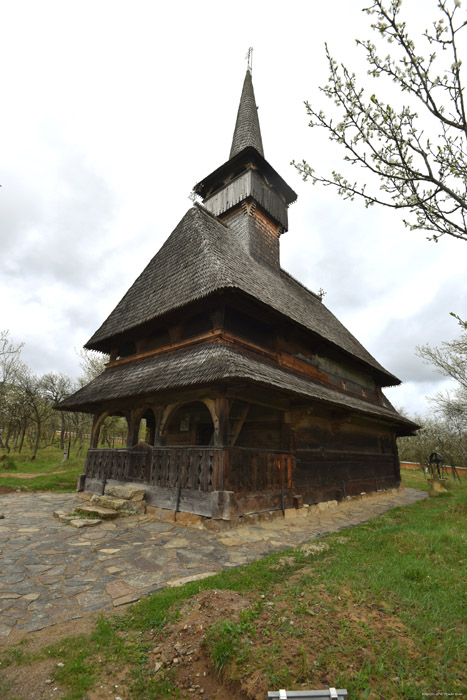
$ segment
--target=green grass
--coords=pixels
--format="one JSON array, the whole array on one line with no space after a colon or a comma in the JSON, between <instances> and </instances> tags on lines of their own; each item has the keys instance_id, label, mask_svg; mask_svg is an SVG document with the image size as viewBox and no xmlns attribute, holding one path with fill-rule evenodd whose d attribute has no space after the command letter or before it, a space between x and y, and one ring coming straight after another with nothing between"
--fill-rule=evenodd
<instances>
[{"instance_id":1,"label":"green grass","mask_svg":"<svg viewBox=\"0 0 467 700\"><path fill-rule=\"evenodd\" d=\"M233 660L238 664L245 663L250 657L251 645L256 638L254 622L263 610L262 599L248 609L241 611L238 623L228 619L215 624L206 632L205 645L208 649L215 668L221 672L228 663Z\"/></svg>"},{"instance_id":2,"label":"green grass","mask_svg":"<svg viewBox=\"0 0 467 700\"><path fill-rule=\"evenodd\" d=\"M31 460L30 452L25 447L22 454L12 452L0 461L0 486L27 491L43 491L64 492L75 491L78 477L83 471L84 467L85 451L79 459L74 454L74 449L71 452L69 461L62 462L62 452L59 447L49 447L39 450L35 460ZM42 475L26 479L20 478L21 474L33 475L38 474ZM15 476L4 477L1 472L15 472ZM60 474L52 474L56 471L64 471ZM0 450L0 456L5 453Z\"/></svg>"},{"instance_id":3,"label":"green grass","mask_svg":"<svg viewBox=\"0 0 467 700\"><path fill-rule=\"evenodd\" d=\"M307 554L300 550L276 553L244 567L228 570L182 587L163 590L134 604L123 616L100 619L92 635L65 639L40 651L41 658L51 657L65 664L53 676L66 690L63 700L81 700L108 670L129 667L127 700L180 697L172 671L155 673L148 665L149 651L168 625L179 618L181 605L202 590L228 589L249 597L250 607L231 619L224 619L207 629L204 644L214 667L223 674L225 683L259 671L271 687L319 688L323 678L330 678L335 686L348 688L350 698L421 698L423 693L462 693L465 689L465 606L467 483L456 484L450 479L448 495L422 501L321 539L329 547ZM11 649L1 658L2 666L33 663L37 656L27 655L27 644ZM403 471L404 484L420 488L429 488L421 472ZM274 600L273 608L266 605L268 600Z\"/></svg>"}]
</instances>

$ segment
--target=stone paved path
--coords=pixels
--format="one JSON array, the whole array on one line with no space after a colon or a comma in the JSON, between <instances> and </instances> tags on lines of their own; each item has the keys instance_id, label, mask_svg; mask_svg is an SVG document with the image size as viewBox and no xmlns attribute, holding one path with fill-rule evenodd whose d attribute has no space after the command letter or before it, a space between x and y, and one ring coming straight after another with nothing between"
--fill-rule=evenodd
<instances>
[{"instance_id":1,"label":"stone paved path","mask_svg":"<svg viewBox=\"0 0 467 700\"><path fill-rule=\"evenodd\" d=\"M12 631L23 633L44 628L59 622L78 618L90 611L110 609L133 601L160 588L224 569L242 565L271 552L297 546L315 537L363 522L397 506L408 505L426 497L427 493L411 489L406 489L398 493L382 494L348 502L304 517L285 519L280 518L255 525L244 525L236 529L216 533L201 529L190 529L171 523L162 523L141 515L103 523L96 527L77 530L52 518L52 512L58 509L71 510L80 503L74 494L39 494L11 493L0 496L0 541L0 642L5 642Z\"/></svg>"}]
</instances>

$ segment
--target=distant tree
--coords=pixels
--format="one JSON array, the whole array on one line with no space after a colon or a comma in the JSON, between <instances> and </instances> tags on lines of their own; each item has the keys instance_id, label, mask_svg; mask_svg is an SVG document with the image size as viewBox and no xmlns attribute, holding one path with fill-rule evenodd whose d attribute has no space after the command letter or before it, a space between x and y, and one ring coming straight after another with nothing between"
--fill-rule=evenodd
<instances>
[{"instance_id":1,"label":"distant tree","mask_svg":"<svg viewBox=\"0 0 467 700\"><path fill-rule=\"evenodd\" d=\"M21 343L16 344L10 338L8 329L0 332L0 425L6 427L6 432L4 435L0 434L0 448L5 448L9 453L9 438L11 434L18 411L12 406L16 406L16 400L14 388L16 374L21 365L20 355L23 344Z\"/></svg>"},{"instance_id":2,"label":"distant tree","mask_svg":"<svg viewBox=\"0 0 467 700\"><path fill-rule=\"evenodd\" d=\"M79 380L81 385L85 385L91 381L105 370L106 363L109 361L109 356L101 354L95 351L91 351L83 348L79 353L81 359L80 364L83 373Z\"/></svg>"},{"instance_id":3,"label":"distant tree","mask_svg":"<svg viewBox=\"0 0 467 700\"><path fill-rule=\"evenodd\" d=\"M52 407L69 396L73 390L73 384L71 378L64 374L59 374L51 372L46 374L42 377L42 382L45 398L50 401ZM64 451L65 442L65 436L69 414L60 410L60 448Z\"/></svg>"},{"instance_id":4,"label":"distant tree","mask_svg":"<svg viewBox=\"0 0 467 700\"><path fill-rule=\"evenodd\" d=\"M461 332L460 337L452 341L442 343L440 347L432 347L428 345L417 347L417 353L425 362L434 366L440 373L453 379L458 383L457 389L451 392L439 393L432 399L436 411L444 420L459 436L467 438L467 328ZM463 321L460 326L464 327Z\"/></svg>"},{"instance_id":5,"label":"distant tree","mask_svg":"<svg viewBox=\"0 0 467 700\"><path fill-rule=\"evenodd\" d=\"M89 414L78 412L71 412L69 413L71 429L74 435L73 445L78 445L76 456L80 456L84 446L85 439L90 437L92 425L92 418Z\"/></svg>"},{"instance_id":6,"label":"distant tree","mask_svg":"<svg viewBox=\"0 0 467 700\"><path fill-rule=\"evenodd\" d=\"M82 451L85 438L91 431L91 417L87 414L53 411L54 406L103 370L105 359L96 354L82 353L83 367L87 378L74 383L67 375L51 372L39 377L21 360L21 350L24 343L15 343L10 337L8 331L0 331L0 447L10 453L11 445L21 453L26 438L32 448L32 459L35 459L39 448L54 443L58 430L60 434L60 448L65 450L65 434L75 445L78 441L78 454Z\"/></svg>"},{"instance_id":7,"label":"distant tree","mask_svg":"<svg viewBox=\"0 0 467 700\"><path fill-rule=\"evenodd\" d=\"M444 416L438 412L431 416L425 417L416 416L414 420L420 427L415 436L399 438L398 443L399 458L403 461L415 462L428 467L430 454L435 451L444 455L447 465L460 466L467 466L467 427L465 422L458 423L448 416Z\"/></svg>"},{"instance_id":8,"label":"distant tree","mask_svg":"<svg viewBox=\"0 0 467 700\"><path fill-rule=\"evenodd\" d=\"M458 382L461 393L465 392L465 397L467 400L467 330L461 332L460 337L452 341L443 342L440 347L432 347L428 344L417 347L417 353L425 362L434 366L440 373L453 379Z\"/></svg>"},{"instance_id":9,"label":"distant tree","mask_svg":"<svg viewBox=\"0 0 467 700\"><path fill-rule=\"evenodd\" d=\"M10 441L13 440L17 445L17 439L24 429L24 435L26 430L28 421L24 409L23 400L20 392L15 384L10 383L3 389L0 408L0 418L2 426L2 440L0 446L10 453Z\"/></svg>"},{"instance_id":10,"label":"distant tree","mask_svg":"<svg viewBox=\"0 0 467 700\"><path fill-rule=\"evenodd\" d=\"M28 417L34 428L31 442L32 452L31 460L35 459L38 451L43 430L52 413L52 404L47 398L45 388L41 378L37 377L28 367L24 365L21 370L17 372L16 377L15 384L18 390Z\"/></svg>"},{"instance_id":11,"label":"distant tree","mask_svg":"<svg viewBox=\"0 0 467 700\"><path fill-rule=\"evenodd\" d=\"M406 23L399 17L403 0L376 0L364 11L374 19L371 27L382 41L389 43L389 52L383 59L374 43L368 40L356 42L365 52L371 78L387 77L410 103L398 109L374 93L370 95L358 84L355 74L332 57L326 44L326 54L330 71L329 83L320 90L337 106L337 118L330 118L306 102L311 127L323 127L330 139L344 147L346 161L363 169L361 180L353 181L336 170L327 175L319 175L308 162L293 163L305 180L336 187L340 195L347 199L362 198L366 206L377 204L406 211L408 216L403 222L411 229L420 229L432 232L432 239L436 240L445 235L467 241L467 122L459 51L461 47L460 31L467 25L466 13L460 14L460 0L438 0L438 17L432 22L432 29L423 32L424 46L423 52L406 29ZM379 189L367 187L367 182L379 182ZM415 110L417 103L421 110L420 116Z\"/></svg>"},{"instance_id":12,"label":"distant tree","mask_svg":"<svg viewBox=\"0 0 467 700\"><path fill-rule=\"evenodd\" d=\"M20 343L16 344L10 339L8 330L0 331L0 389L10 382L14 376L15 368L20 359L21 350L24 344Z\"/></svg>"}]
</instances>

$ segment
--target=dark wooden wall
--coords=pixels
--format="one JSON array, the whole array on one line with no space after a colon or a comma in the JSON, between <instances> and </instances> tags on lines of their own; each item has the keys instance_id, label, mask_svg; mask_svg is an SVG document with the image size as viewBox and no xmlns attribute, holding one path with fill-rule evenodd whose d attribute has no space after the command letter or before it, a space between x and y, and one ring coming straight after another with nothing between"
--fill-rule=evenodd
<instances>
[{"instance_id":1,"label":"dark wooden wall","mask_svg":"<svg viewBox=\"0 0 467 700\"><path fill-rule=\"evenodd\" d=\"M331 414L319 416L304 414L300 416L295 415L295 420L292 426L295 438L296 466L294 476L294 484L296 492L302 495L305 502L310 504L326 500L341 499L347 496L399 486L400 480L399 464L394 433L382 424L366 423L353 415L339 421Z\"/></svg>"}]
</instances>

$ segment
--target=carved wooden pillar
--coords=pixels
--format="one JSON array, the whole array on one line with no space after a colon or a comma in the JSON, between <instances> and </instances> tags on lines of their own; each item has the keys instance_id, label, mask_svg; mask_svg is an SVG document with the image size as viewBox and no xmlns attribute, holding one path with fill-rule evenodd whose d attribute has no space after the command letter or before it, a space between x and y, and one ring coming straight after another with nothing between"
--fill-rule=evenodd
<instances>
[{"instance_id":1,"label":"carved wooden pillar","mask_svg":"<svg viewBox=\"0 0 467 700\"><path fill-rule=\"evenodd\" d=\"M146 427L145 440L148 444L153 445L154 443L156 428L156 421L155 416L152 410L145 413L143 417L146 421Z\"/></svg>"},{"instance_id":2,"label":"carved wooden pillar","mask_svg":"<svg viewBox=\"0 0 467 700\"><path fill-rule=\"evenodd\" d=\"M160 406L157 406L152 409L154 416L154 432L151 431L150 440L150 444L154 446L161 446L161 432L162 420L164 412L164 407Z\"/></svg>"},{"instance_id":3,"label":"carved wooden pillar","mask_svg":"<svg viewBox=\"0 0 467 700\"><path fill-rule=\"evenodd\" d=\"M107 411L102 412L94 414L91 435L90 448L94 449L98 448L98 444L100 431L101 426L106 417L109 415Z\"/></svg>"},{"instance_id":4,"label":"carved wooden pillar","mask_svg":"<svg viewBox=\"0 0 467 700\"><path fill-rule=\"evenodd\" d=\"M127 421L128 427L126 447L131 447L137 444L140 424L141 418L141 410L139 409L136 411L132 410L127 414L125 416Z\"/></svg>"},{"instance_id":5,"label":"carved wooden pillar","mask_svg":"<svg viewBox=\"0 0 467 700\"><path fill-rule=\"evenodd\" d=\"M162 413L158 427L156 430L156 439L159 445L164 445L167 429L171 418L176 409L181 405L181 402L177 402L168 405L164 408Z\"/></svg>"},{"instance_id":6,"label":"carved wooden pillar","mask_svg":"<svg viewBox=\"0 0 467 700\"><path fill-rule=\"evenodd\" d=\"M218 398L214 401L216 417L214 439L214 445L217 446L227 447L229 443L229 419L230 403L229 399L222 397L223 398Z\"/></svg>"}]
</instances>

